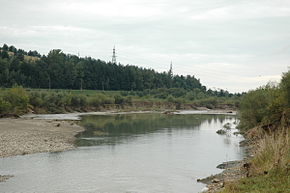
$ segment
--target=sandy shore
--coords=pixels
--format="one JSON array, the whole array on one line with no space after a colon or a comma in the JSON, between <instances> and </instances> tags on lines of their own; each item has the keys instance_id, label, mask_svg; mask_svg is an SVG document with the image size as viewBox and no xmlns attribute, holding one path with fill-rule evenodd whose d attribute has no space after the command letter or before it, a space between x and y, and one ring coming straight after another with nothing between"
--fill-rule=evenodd
<instances>
[{"instance_id":1,"label":"sandy shore","mask_svg":"<svg viewBox=\"0 0 290 193\"><path fill-rule=\"evenodd\" d=\"M126 112L118 111L111 111L95 112L75 113L55 114L27 114L20 117L25 118L44 120L81 120L81 116L90 115L102 115L131 114L136 114L153 113L157 113L184 114L197 114L218 115L236 115L236 111L230 110L177 110L175 111L166 110L162 111L130 111Z\"/></svg>"},{"instance_id":2,"label":"sandy shore","mask_svg":"<svg viewBox=\"0 0 290 193\"><path fill-rule=\"evenodd\" d=\"M27 154L43 152L54 152L68 150L74 148L75 135L79 132L83 131L84 129L76 124L74 121L65 121L26 119L22 118L18 119L0 119L0 157L4 157Z\"/></svg>"}]
</instances>

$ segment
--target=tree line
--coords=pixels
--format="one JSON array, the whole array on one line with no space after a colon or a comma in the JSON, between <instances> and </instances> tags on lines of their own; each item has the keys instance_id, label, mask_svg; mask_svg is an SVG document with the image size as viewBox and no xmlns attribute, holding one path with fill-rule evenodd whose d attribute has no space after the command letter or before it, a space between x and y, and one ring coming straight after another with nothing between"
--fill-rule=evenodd
<instances>
[{"instance_id":1,"label":"tree line","mask_svg":"<svg viewBox=\"0 0 290 193\"><path fill-rule=\"evenodd\" d=\"M198 79L193 76L173 75L170 71L160 73L153 70L130 65L116 64L89 57L81 58L75 55L65 54L60 49L51 50L46 57L46 55L41 55L36 51L31 51L27 52L21 49L18 49L13 46L7 46L5 43L0 49L0 87L11 87L14 85L20 85L27 88L40 88L63 89L82 89L105 90L124 90L128 91L132 90L137 91L142 91L147 89L168 88L198 89L206 91L206 87L201 84L199 79ZM32 56L29 58L26 56Z\"/></svg>"}]
</instances>

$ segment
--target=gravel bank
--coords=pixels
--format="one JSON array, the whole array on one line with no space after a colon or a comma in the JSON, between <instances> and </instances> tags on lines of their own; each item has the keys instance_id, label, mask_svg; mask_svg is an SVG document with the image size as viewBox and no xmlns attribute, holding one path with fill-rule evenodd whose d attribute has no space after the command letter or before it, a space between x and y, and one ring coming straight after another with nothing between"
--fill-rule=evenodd
<instances>
[{"instance_id":1,"label":"gravel bank","mask_svg":"<svg viewBox=\"0 0 290 193\"><path fill-rule=\"evenodd\" d=\"M46 120L24 119L25 118L17 119L0 119L0 158L3 157L43 152L54 152L68 150L74 148L75 135L79 132L83 131L84 129L76 124L74 121L64 121Z\"/></svg>"}]
</instances>

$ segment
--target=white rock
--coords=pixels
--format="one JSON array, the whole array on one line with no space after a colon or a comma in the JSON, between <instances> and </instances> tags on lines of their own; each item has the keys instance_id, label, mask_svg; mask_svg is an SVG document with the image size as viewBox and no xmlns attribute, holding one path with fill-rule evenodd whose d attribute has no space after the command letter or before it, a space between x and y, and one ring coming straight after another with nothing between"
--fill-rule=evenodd
<instances>
[{"instance_id":1,"label":"white rock","mask_svg":"<svg viewBox=\"0 0 290 193\"><path fill-rule=\"evenodd\" d=\"M209 188L205 187L201 190L201 192L205 192L209 190Z\"/></svg>"}]
</instances>

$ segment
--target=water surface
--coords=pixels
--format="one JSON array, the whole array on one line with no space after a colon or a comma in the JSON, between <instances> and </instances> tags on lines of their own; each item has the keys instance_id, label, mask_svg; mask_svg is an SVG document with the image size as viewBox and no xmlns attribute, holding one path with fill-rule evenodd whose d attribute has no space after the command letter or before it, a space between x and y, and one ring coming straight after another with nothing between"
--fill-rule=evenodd
<instances>
[{"instance_id":1,"label":"water surface","mask_svg":"<svg viewBox=\"0 0 290 193\"><path fill-rule=\"evenodd\" d=\"M241 159L244 151L237 145L242 137L231 135L220 136L216 134L216 130L221 129L224 124L229 122L234 125L235 117L226 115L175 115L153 114L130 114L128 115L106 115L84 116L81 123L87 129L78 136L77 144L79 148L71 151L56 153L44 153L0 159L0 174L12 174L16 176L4 183L0 183L0 192L10 193L14 192L61 193L75 193L79 192L88 193L123 193L127 192L134 193L195 193L200 191L205 185L196 182L197 178L220 172L215 166L224 161Z\"/></svg>"}]
</instances>

